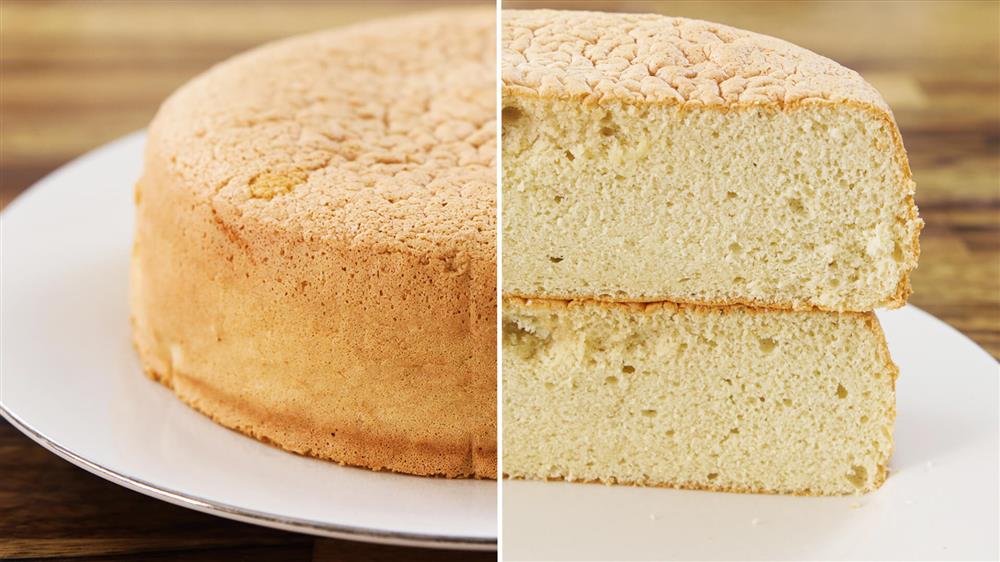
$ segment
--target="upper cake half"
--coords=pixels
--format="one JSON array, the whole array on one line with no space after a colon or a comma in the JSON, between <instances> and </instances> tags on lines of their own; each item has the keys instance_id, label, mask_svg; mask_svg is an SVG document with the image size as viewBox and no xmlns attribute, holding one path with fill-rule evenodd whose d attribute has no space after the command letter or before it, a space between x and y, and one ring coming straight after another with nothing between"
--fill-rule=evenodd
<instances>
[{"instance_id":1,"label":"upper cake half","mask_svg":"<svg viewBox=\"0 0 1000 562\"><path fill-rule=\"evenodd\" d=\"M502 12L503 292L511 296L756 305L779 308L860 311L904 305L910 291L909 274L918 265L920 221L913 199L914 185L898 129L890 110L877 91L857 73L812 52L777 39L708 22L651 15L534 10Z\"/></svg>"}]
</instances>

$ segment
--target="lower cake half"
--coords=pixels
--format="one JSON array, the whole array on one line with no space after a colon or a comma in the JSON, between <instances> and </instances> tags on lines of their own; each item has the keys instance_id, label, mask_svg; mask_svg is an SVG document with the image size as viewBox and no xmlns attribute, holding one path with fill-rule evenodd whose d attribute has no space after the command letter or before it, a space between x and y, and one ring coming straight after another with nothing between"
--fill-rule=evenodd
<instances>
[{"instance_id":1,"label":"lower cake half","mask_svg":"<svg viewBox=\"0 0 1000 562\"><path fill-rule=\"evenodd\" d=\"M740 492L834 495L865 493L878 488L886 479L893 442L896 367L891 361L880 326L873 313L794 312L734 307L540 300L503 299L502 375L503 395L503 472L511 478L554 479Z\"/></svg>"}]
</instances>

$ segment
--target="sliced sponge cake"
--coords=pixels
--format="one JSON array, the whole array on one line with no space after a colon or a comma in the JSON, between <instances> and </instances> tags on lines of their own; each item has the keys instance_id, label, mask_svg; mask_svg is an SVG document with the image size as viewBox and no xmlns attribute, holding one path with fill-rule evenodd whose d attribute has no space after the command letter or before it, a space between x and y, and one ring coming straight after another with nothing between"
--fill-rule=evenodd
<instances>
[{"instance_id":1,"label":"sliced sponge cake","mask_svg":"<svg viewBox=\"0 0 1000 562\"><path fill-rule=\"evenodd\" d=\"M502 29L504 294L517 296L754 305L779 308L860 311L903 305L909 293L909 274L917 265L920 220L912 198L914 185L896 124L886 102L860 75L812 52L780 40L707 22L650 15L535 10L504 12Z\"/></svg>"},{"instance_id":2,"label":"sliced sponge cake","mask_svg":"<svg viewBox=\"0 0 1000 562\"><path fill-rule=\"evenodd\" d=\"M878 321L872 313L766 311L743 307L703 307L686 305L507 300L503 304L503 471L514 478L551 478L732 491L832 495L868 492L882 485L892 447L895 367L890 360Z\"/></svg>"}]
</instances>

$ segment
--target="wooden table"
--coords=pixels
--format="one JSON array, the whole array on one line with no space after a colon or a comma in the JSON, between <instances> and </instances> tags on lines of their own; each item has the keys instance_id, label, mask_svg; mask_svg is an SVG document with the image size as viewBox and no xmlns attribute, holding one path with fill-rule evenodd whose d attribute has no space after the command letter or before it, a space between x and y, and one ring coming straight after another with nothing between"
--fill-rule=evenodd
<instances>
[{"instance_id":1,"label":"wooden table","mask_svg":"<svg viewBox=\"0 0 1000 562\"><path fill-rule=\"evenodd\" d=\"M551 2L547 5L623 11L651 11L708 19L783 37L858 69L881 90L896 112L918 186L917 200L926 223L921 264L914 277L913 303L947 321L1000 358L1000 54L1000 4L993 2L853 3L845 2L803 3ZM2 2L2 83L0 153L0 207L46 173L83 152L146 125L166 94L215 62L264 41L301 32L413 9L412 5L391 4L251 3L248 7L224 2L93 3ZM178 508L120 488L76 468L41 449L5 423L0 423L0 557L74 557L78 559L153 560L370 560L493 559L493 555L394 548L307 537L236 523ZM506 7L523 6L525 2L505 2Z\"/></svg>"}]
</instances>

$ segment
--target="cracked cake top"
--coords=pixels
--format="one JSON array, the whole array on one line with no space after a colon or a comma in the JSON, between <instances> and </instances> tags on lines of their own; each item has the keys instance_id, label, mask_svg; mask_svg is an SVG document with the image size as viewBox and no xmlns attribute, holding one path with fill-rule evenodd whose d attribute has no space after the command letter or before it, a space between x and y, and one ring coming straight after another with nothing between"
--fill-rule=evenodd
<instances>
[{"instance_id":1,"label":"cracked cake top","mask_svg":"<svg viewBox=\"0 0 1000 562\"><path fill-rule=\"evenodd\" d=\"M303 238L336 239L381 251L399 251L432 256L468 255L488 259L495 254L496 133L495 16L491 10L452 10L316 33L267 45L229 60L189 83L164 103L152 125L154 149L176 175L206 203L232 212L226 214L300 233Z\"/></svg>"},{"instance_id":2,"label":"cracked cake top","mask_svg":"<svg viewBox=\"0 0 1000 562\"><path fill-rule=\"evenodd\" d=\"M724 107L767 104L785 106L811 102L853 103L890 112L883 98L859 74L813 52L775 38L704 21L655 15L543 10L507 10L502 13L502 82L505 93L553 98L578 99L591 104L609 101Z\"/></svg>"}]
</instances>

